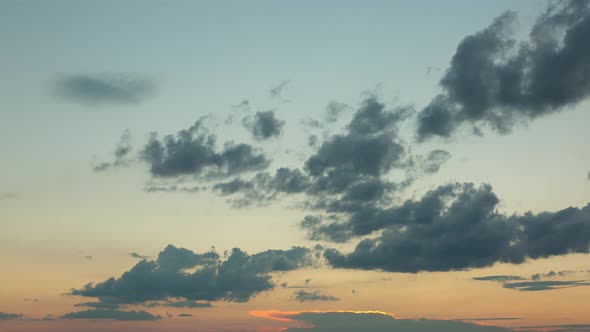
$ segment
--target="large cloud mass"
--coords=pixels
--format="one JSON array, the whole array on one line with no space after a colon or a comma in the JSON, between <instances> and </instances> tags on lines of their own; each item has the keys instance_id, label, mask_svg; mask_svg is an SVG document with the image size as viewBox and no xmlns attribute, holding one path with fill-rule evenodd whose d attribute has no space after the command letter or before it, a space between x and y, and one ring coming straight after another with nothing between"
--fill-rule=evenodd
<instances>
[{"instance_id":1,"label":"large cloud mass","mask_svg":"<svg viewBox=\"0 0 590 332\"><path fill-rule=\"evenodd\" d=\"M586 0L558 1L543 14L531 29L528 41L519 43L512 36L512 27L516 19L515 12L507 12L496 18L490 26L479 32L463 39L457 48L450 65L440 82L443 92L437 96L424 108L419 117L418 137L423 140L433 136L450 137L464 122L474 125L475 132L479 132L479 126L484 125L500 132L509 132L516 122L525 122L572 106L587 98L590 94L590 49L587 42L590 38L590 1Z\"/></svg>"},{"instance_id":2,"label":"large cloud mass","mask_svg":"<svg viewBox=\"0 0 590 332\"><path fill-rule=\"evenodd\" d=\"M376 269L401 272L438 271L457 270L490 266L497 262L522 263L528 258L536 259L571 253L588 253L590 249L590 204L582 208L571 207L556 212L528 213L521 215L506 215L498 212L497 208L500 201L488 184L476 187L472 184L456 184L443 185L428 193L419 201L408 200L400 206L376 211L375 216L352 223L319 226L315 224L310 226L312 231L321 233L340 232L355 235L367 234L372 231L383 230L378 236L360 241L352 253L343 254L333 249L325 251L325 257L332 266L343 268Z\"/></svg>"},{"instance_id":3,"label":"large cloud mass","mask_svg":"<svg viewBox=\"0 0 590 332\"><path fill-rule=\"evenodd\" d=\"M156 261L142 260L131 269L118 278L112 278L96 284L88 284L80 289L72 289L71 295L99 298L100 302L126 304L141 303L145 304L151 301L164 301L173 298L180 298L193 301L201 300L206 301L222 300L242 302L247 301L257 293L271 289L275 286L269 273L273 272L293 270L311 264L312 260L311 250L299 247L295 247L289 250L268 250L251 256L237 248L233 249L227 258L223 261L216 252L196 253L189 250L168 245L159 255Z\"/></svg>"}]
</instances>

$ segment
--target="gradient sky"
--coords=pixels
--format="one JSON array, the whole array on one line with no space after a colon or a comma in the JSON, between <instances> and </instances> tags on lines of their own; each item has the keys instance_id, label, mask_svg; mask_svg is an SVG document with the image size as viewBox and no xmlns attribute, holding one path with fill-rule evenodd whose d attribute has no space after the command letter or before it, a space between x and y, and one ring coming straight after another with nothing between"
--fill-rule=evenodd
<instances>
[{"instance_id":1,"label":"gradient sky","mask_svg":"<svg viewBox=\"0 0 590 332\"><path fill-rule=\"evenodd\" d=\"M590 40L590 5L588 1L368 1L254 1L62 1L0 0L0 227L0 331L278 331L282 328L323 331L363 315L358 328L377 331L430 329L478 331L488 325L529 330L588 331L590 284L590 155L587 147L590 140L590 52L585 41Z\"/></svg>"}]
</instances>

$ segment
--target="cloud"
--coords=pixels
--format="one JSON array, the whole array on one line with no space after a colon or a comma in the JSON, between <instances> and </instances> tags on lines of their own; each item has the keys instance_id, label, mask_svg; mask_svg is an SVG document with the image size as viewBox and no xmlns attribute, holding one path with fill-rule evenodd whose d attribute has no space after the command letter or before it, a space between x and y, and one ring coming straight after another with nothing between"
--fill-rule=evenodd
<instances>
[{"instance_id":1,"label":"cloud","mask_svg":"<svg viewBox=\"0 0 590 332\"><path fill-rule=\"evenodd\" d=\"M68 313L62 316L62 318L67 319L104 319L124 321L152 321L161 319L161 315L154 315L148 312L144 311L127 311L112 309L90 309L88 310Z\"/></svg>"},{"instance_id":2,"label":"cloud","mask_svg":"<svg viewBox=\"0 0 590 332\"><path fill-rule=\"evenodd\" d=\"M194 316L191 314L185 313L181 313L176 316L181 317L190 317Z\"/></svg>"},{"instance_id":3,"label":"cloud","mask_svg":"<svg viewBox=\"0 0 590 332\"><path fill-rule=\"evenodd\" d=\"M524 278L519 276L509 275L495 275L491 276L477 277L472 278L472 280L481 281L493 281L504 282L518 280L527 280Z\"/></svg>"},{"instance_id":4,"label":"cloud","mask_svg":"<svg viewBox=\"0 0 590 332\"><path fill-rule=\"evenodd\" d=\"M542 280L540 279L559 277L566 276L574 273L574 271L551 271L549 272L544 274L538 273L532 275L531 278L533 280Z\"/></svg>"},{"instance_id":5,"label":"cloud","mask_svg":"<svg viewBox=\"0 0 590 332\"><path fill-rule=\"evenodd\" d=\"M331 301L338 301L340 300L336 297L332 296L323 294L316 290L317 291L310 291L310 292L303 290L299 290L294 293L295 297L295 300L300 302Z\"/></svg>"},{"instance_id":6,"label":"cloud","mask_svg":"<svg viewBox=\"0 0 590 332\"><path fill-rule=\"evenodd\" d=\"M130 255L129 256L133 257L134 258L143 259L141 260L146 259L150 257L146 256L140 254L136 252L132 252L128 254Z\"/></svg>"},{"instance_id":7,"label":"cloud","mask_svg":"<svg viewBox=\"0 0 590 332\"><path fill-rule=\"evenodd\" d=\"M343 332L362 331L387 332L391 331L426 332L436 331L443 332L449 331L458 332L492 332L513 331L509 329L487 325L478 325L473 323L448 320L431 320L423 318L419 319L396 319L390 314L379 312L368 312L340 311L338 312L252 312L253 315L257 316L285 322L291 322L295 321L307 323L304 327L290 328L284 330L292 332L298 331L319 332L338 331Z\"/></svg>"},{"instance_id":8,"label":"cloud","mask_svg":"<svg viewBox=\"0 0 590 332\"><path fill-rule=\"evenodd\" d=\"M9 320L22 318L23 315L21 314L10 313L0 312L0 321L3 320Z\"/></svg>"},{"instance_id":9,"label":"cloud","mask_svg":"<svg viewBox=\"0 0 590 332\"><path fill-rule=\"evenodd\" d=\"M352 107L346 104L339 102L335 101L331 101L326 107L324 118L328 123L332 123L336 122L340 118L342 114L351 109L352 109Z\"/></svg>"},{"instance_id":10,"label":"cloud","mask_svg":"<svg viewBox=\"0 0 590 332\"><path fill-rule=\"evenodd\" d=\"M449 137L463 124L472 124L476 133L482 125L501 133L508 133L518 121L524 123L549 114L559 112L584 100L590 95L590 51L585 42L590 36L590 2L586 0L571 0L554 3L536 22L529 33L529 40L520 43L512 37L516 16L515 12L505 12L494 20L490 26L462 40L453 56L449 67L440 81L442 90L419 115L417 135L420 141L434 136Z\"/></svg>"},{"instance_id":11,"label":"cloud","mask_svg":"<svg viewBox=\"0 0 590 332\"><path fill-rule=\"evenodd\" d=\"M431 151L420 163L420 168L424 173L431 174L437 173L442 165L448 161L451 157L451 153L447 151L439 149Z\"/></svg>"},{"instance_id":12,"label":"cloud","mask_svg":"<svg viewBox=\"0 0 590 332\"><path fill-rule=\"evenodd\" d=\"M15 199L19 197L17 194L11 193L0 193L0 201L5 200L10 200Z\"/></svg>"},{"instance_id":13,"label":"cloud","mask_svg":"<svg viewBox=\"0 0 590 332\"><path fill-rule=\"evenodd\" d=\"M289 80L282 80L278 85L274 87L269 90L269 93L272 98L281 98L282 100L282 96L285 90L287 89L290 82Z\"/></svg>"},{"instance_id":14,"label":"cloud","mask_svg":"<svg viewBox=\"0 0 590 332\"><path fill-rule=\"evenodd\" d=\"M180 301L168 301L163 304L163 305L168 307L185 308L212 308L213 306L208 302L201 302L186 300L182 300Z\"/></svg>"},{"instance_id":15,"label":"cloud","mask_svg":"<svg viewBox=\"0 0 590 332\"><path fill-rule=\"evenodd\" d=\"M136 158L130 158L131 153L133 149L131 145L131 133L127 128L121 136L119 141L114 151L114 156L115 160L112 162L103 162L98 164L93 167L93 171L97 172L101 172L105 171L114 167L125 167L131 164Z\"/></svg>"},{"instance_id":16,"label":"cloud","mask_svg":"<svg viewBox=\"0 0 590 332\"><path fill-rule=\"evenodd\" d=\"M441 186L427 193L420 201L408 200L400 206L378 211L376 215L364 223L348 223L323 226L312 223L307 227L317 232L346 232L356 235L367 234L371 231L383 230L378 236L361 240L350 254L343 254L334 249L325 250L324 256L332 266L339 268L372 269L399 272L440 271L460 270L489 266L500 262L518 264L528 260L575 253L590 253L590 204L582 208L570 207L556 212L528 213L521 215L504 215L497 211L499 200L489 185L482 185L478 188L469 183L463 184L456 183Z\"/></svg>"},{"instance_id":17,"label":"cloud","mask_svg":"<svg viewBox=\"0 0 590 332\"><path fill-rule=\"evenodd\" d=\"M185 176L215 176L220 177L231 176L246 172L262 170L269 166L270 162L262 153L249 144L226 142L222 150L218 151L216 147L216 136L208 132L204 125L203 117L188 129L179 131L175 136L169 135L162 140L158 139L157 134L153 134L151 138L141 151L141 159L150 165L150 173L155 177L165 178Z\"/></svg>"},{"instance_id":18,"label":"cloud","mask_svg":"<svg viewBox=\"0 0 590 332\"><path fill-rule=\"evenodd\" d=\"M590 324L564 324L562 325L547 325L525 326L521 326L516 328L520 331L554 331L571 332L575 331L580 332L585 332L590 331Z\"/></svg>"},{"instance_id":19,"label":"cloud","mask_svg":"<svg viewBox=\"0 0 590 332\"><path fill-rule=\"evenodd\" d=\"M271 277L271 272L287 271L310 265L313 260L312 253L309 249L297 247L287 250L269 250L252 255L249 255L238 248L234 248L226 259L222 260L216 252L195 253L190 250L169 245L158 255L157 260L141 260L130 270L124 273L118 278L113 277L96 284L90 283L80 289L73 289L70 294L86 297L98 298L100 302L126 304L139 304L154 301L169 301L174 304L170 299L181 299L193 301L210 301L219 300L245 302L258 293L269 290L275 287Z\"/></svg>"},{"instance_id":20,"label":"cloud","mask_svg":"<svg viewBox=\"0 0 590 332\"><path fill-rule=\"evenodd\" d=\"M278 119L275 114L274 110L270 110L268 111L259 111L252 117L245 117L242 122L245 128L249 130L253 137L257 140L267 140L281 135L282 129L285 123L284 121Z\"/></svg>"},{"instance_id":21,"label":"cloud","mask_svg":"<svg viewBox=\"0 0 590 332\"><path fill-rule=\"evenodd\" d=\"M393 195L405 189L419 176L436 172L450 157L450 153L442 150L435 150L415 161L408 146L398 135L398 126L415 114L412 107L397 107L389 108L374 96L369 96L362 101L343 132L326 138L307 159L301 169L279 168L275 174L260 172L250 179L236 178L216 184L212 189L221 195L228 196L232 206L241 207L251 204L264 204L273 199L286 195L303 194L304 198L301 206L320 213L317 218L342 221L349 224L370 224L379 210L392 199ZM311 225L305 222L301 225L308 229L311 240L321 240L325 239L341 242L348 240L353 234L342 227L343 222L326 226L331 230L322 231L323 225ZM401 180L393 181L390 176L393 172L400 174Z\"/></svg>"},{"instance_id":22,"label":"cloud","mask_svg":"<svg viewBox=\"0 0 590 332\"><path fill-rule=\"evenodd\" d=\"M573 287L586 286L590 285L590 282L582 281L562 281L550 280L540 281L528 281L520 282L504 283L503 286L504 288L513 289L521 291L539 291L552 290L564 288L569 288Z\"/></svg>"},{"instance_id":23,"label":"cloud","mask_svg":"<svg viewBox=\"0 0 590 332\"><path fill-rule=\"evenodd\" d=\"M116 309L120 307L121 307L121 305L117 303L101 302L86 302L82 303L78 303L73 306L78 307L86 307L98 309Z\"/></svg>"},{"instance_id":24,"label":"cloud","mask_svg":"<svg viewBox=\"0 0 590 332\"><path fill-rule=\"evenodd\" d=\"M150 96L154 89L154 82L148 79L129 75L116 74L114 75L89 75L79 74L66 76L61 78L56 82L56 86L61 96L68 99L86 104L96 105L103 104L129 104L138 103Z\"/></svg>"}]
</instances>

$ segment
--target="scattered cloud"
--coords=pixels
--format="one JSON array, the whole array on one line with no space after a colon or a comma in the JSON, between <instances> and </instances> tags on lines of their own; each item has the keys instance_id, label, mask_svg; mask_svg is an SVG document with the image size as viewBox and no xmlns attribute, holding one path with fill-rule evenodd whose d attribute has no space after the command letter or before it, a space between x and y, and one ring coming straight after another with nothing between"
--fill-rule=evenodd
<instances>
[{"instance_id":1,"label":"scattered cloud","mask_svg":"<svg viewBox=\"0 0 590 332\"><path fill-rule=\"evenodd\" d=\"M176 316L181 317L190 317L194 316L191 314L185 313L181 313Z\"/></svg>"},{"instance_id":2,"label":"scattered cloud","mask_svg":"<svg viewBox=\"0 0 590 332\"><path fill-rule=\"evenodd\" d=\"M102 172L110 169L114 167L125 167L129 165L137 159L130 156L132 152L131 139L131 133L129 130L125 130L121 136L119 141L114 151L114 156L115 160L112 162L102 162L98 164L93 167L93 171L98 172Z\"/></svg>"},{"instance_id":3,"label":"scattered cloud","mask_svg":"<svg viewBox=\"0 0 590 332\"><path fill-rule=\"evenodd\" d=\"M556 289L577 287L590 285L590 282L584 281L562 281L550 280L540 281L528 281L520 282L504 283L503 286L504 288L513 289L521 291L539 291L552 290Z\"/></svg>"},{"instance_id":4,"label":"scattered cloud","mask_svg":"<svg viewBox=\"0 0 590 332\"><path fill-rule=\"evenodd\" d=\"M586 99L590 94L590 51L584 43L590 36L590 2L571 0L555 3L536 21L529 34L530 40L520 42L513 38L513 29L516 19L516 12L506 12L495 19L490 26L462 40L452 58L450 66L440 81L442 90L419 115L418 138L422 140L435 136L449 137L463 124L472 124L477 132L481 132L480 126L487 126L500 133L508 133L518 121L525 123L545 115L561 111Z\"/></svg>"},{"instance_id":5,"label":"scattered cloud","mask_svg":"<svg viewBox=\"0 0 590 332\"><path fill-rule=\"evenodd\" d=\"M524 278L519 276L509 275L494 275L492 276L475 277L471 279L473 280L480 281L492 281L503 282L519 280L527 280Z\"/></svg>"},{"instance_id":6,"label":"scattered cloud","mask_svg":"<svg viewBox=\"0 0 590 332\"><path fill-rule=\"evenodd\" d=\"M175 301L165 301L163 305L168 307L185 308L212 308L213 306L208 302L203 302L187 300L179 300Z\"/></svg>"},{"instance_id":7,"label":"scattered cloud","mask_svg":"<svg viewBox=\"0 0 590 332\"><path fill-rule=\"evenodd\" d=\"M23 317L23 315L22 314L10 313L0 312L0 321L2 320L6 320L19 319Z\"/></svg>"},{"instance_id":8,"label":"scattered cloud","mask_svg":"<svg viewBox=\"0 0 590 332\"><path fill-rule=\"evenodd\" d=\"M283 80L277 85L269 90L269 93L272 98L281 99L283 99L283 94L287 89L291 81L287 80Z\"/></svg>"},{"instance_id":9,"label":"scattered cloud","mask_svg":"<svg viewBox=\"0 0 590 332\"><path fill-rule=\"evenodd\" d=\"M245 117L242 122L245 128L249 130L249 131L256 140L266 140L280 136L285 122L277 118L273 109L268 111L259 111L253 116Z\"/></svg>"},{"instance_id":10,"label":"scattered cloud","mask_svg":"<svg viewBox=\"0 0 590 332\"><path fill-rule=\"evenodd\" d=\"M339 102L335 101L331 101L326 107L324 118L326 122L331 123L337 122L344 113L352 109L352 107L346 104Z\"/></svg>"},{"instance_id":11,"label":"scattered cloud","mask_svg":"<svg viewBox=\"0 0 590 332\"><path fill-rule=\"evenodd\" d=\"M161 141L155 133L141 151L141 159L150 166L150 172L154 177L167 178L186 176L226 177L246 172L262 170L269 166L270 162L262 152L247 144L241 143L226 142L222 150L218 151L216 147L216 136L208 132L204 125L203 117L187 130L182 130L175 135L168 135Z\"/></svg>"},{"instance_id":12,"label":"scattered cloud","mask_svg":"<svg viewBox=\"0 0 590 332\"><path fill-rule=\"evenodd\" d=\"M299 290L294 293L295 299L296 301L303 302L327 301L339 301L339 298L332 296L323 294L319 291L315 290L316 291L311 291Z\"/></svg>"},{"instance_id":13,"label":"scattered cloud","mask_svg":"<svg viewBox=\"0 0 590 332\"><path fill-rule=\"evenodd\" d=\"M132 258L143 259L141 260L145 259L147 259L150 257L142 255L136 252L132 252L128 254L130 255L128 256L134 257Z\"/></svg>"},{"instance_id":14,"label":"scattered cloud","mask_svg":"<svg viewBox=\"0 0 590 332\"><path fill-rule=\"evenodd\" d=\"M56 81L56 86L61 96L74 101L92 105L111 104L130 104L139 103L151 95L154 89L154 82L151 80L132 75L115 74L109 75L76 74L63 77Z\"/></svg>"},{"instance_id":15,"label":"scattered cloud","mask_svg":"<svg viewBox=\"0 0 590 332\"><path fill-rule=\"evenodd\" d=\"M17 194L13 193L0 193L0 201L5 200L10 200L15 199L19 197Z\"/></svg>"},{"instance_id":16,"label":"scattered cloud","mask_svg":"<svg viewBox=\"0 0 590 332\"><path fill-rule=\"evenodd\" d=\"M122 306L118 303L102 302L86 302L82 303L78 303L73 306L78 307L85 307L99 309L116 309L121 307Z\"/></svg>"},{"instance_id":17,"label":"scattered cloud","mask_svg":"<svg viewBox=\"0 0 590 332\"><path fill-rule=\"evenodd\" d=\"M152 321L161 319L161 315L154 315L148 312L144 311L127 311L112 309L90 309L88 310L68 313L62 316L62 318L67 319L93 319L91 320L99 319L103 319L125 321Z\"/></svg>"}]
</instances>

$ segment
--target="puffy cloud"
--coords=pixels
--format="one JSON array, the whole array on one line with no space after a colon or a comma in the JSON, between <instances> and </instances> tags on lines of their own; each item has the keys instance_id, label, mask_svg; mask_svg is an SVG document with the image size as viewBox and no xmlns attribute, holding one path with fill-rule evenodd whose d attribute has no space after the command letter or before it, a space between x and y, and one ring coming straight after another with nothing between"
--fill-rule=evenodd
<instances>
[{"instance_id":1,"label":"puffy cloud","mask_svg":"<svg viewBox=\"0 0 590 332\"><path fill-rule=\"evenodd\" d=\"M104 319L124 321L152 321L161 319L161 315L154 315L148 312L144 311L127 311L112 309L90 309L88 310L68 313L62 316L62 318L69 319Z\"/></svg>"},{"instance_id":2,"label":"puffy cloud","mask_svg":"<svg viewBox=\"0 0 590 332\"><path fill-rule=\"evenodd\" d=\"M320 292L316 290L315 291L311 291L299 290L294 293L295 299L295 300L300 302L331 301L337 301L340 300L336 297L328 295L323 294Z\"/></svg>"},{"instance_id":3,"label":"puffy cloud","mask_svg":"<svg viewBox=\"0 0 590 332\"><path fill-rule=\"evenodd\" d=\"M252 312L253 315L260 317L283 321L296 321L305 322L307 326L302 328L289 328L285 330L290 332L301 331L318 332L339 331L343 332L362 331L369 331L380 332L391 331L426 332L437 331L444 332L448 331L459 332L502 332L513 331L509 329L487 325L478 325L473 323L448 320L432 320L423 318L419 319L396 319L392 315L380 312L344 311L337 312Z\"/></svg>"},{"instance_id":4,"label":"puffy cloud","mask_svg":"<svg viewBox=\"0 0 590 332\"><path fill-rule=\"evenodd\" d=\"M213 189L223 196L231 196L230 202L235 206L240 207L253 203L262 204L284 194L304 194L303 206L308 209L324 213L323 217L333 220L348 220L349 224L367 223L367 220L374 218L385 203L389 202L393 195L409 186L417 176L436 172L450 157L450 153L442 150L435 150L415 162L407 145L398 135L399 124L414 115L412 107L399 107L389 108L372 95L364 99L343 132L326 138L305 161L302 169L279 168L274 175L265 172L257 174L249 180L238 178L216 184ZM345 241L353 235L339 223L332 223L326 232L320 230L326 225L320 225L319 230L314 229L310 230L310 238L314 240L328 239L335 241ZM396 182L389 177L394 170L402 173L402 179Z\"/></svg>"},{"instance_id":5,"label":"puffy cloud","mask_svg":"<svg viewBox=\"0 0 590 332\"><path fill-rule=\"evenodd\" d=\"M268 111L259 111L252 117L248 117L244 118L242 122L245 128L247 128L256 140L265 140L280 136L285 122L277 118L273 109Z\"/></svg>"},{"instance_id":6,"label":"puffy cloud","mask_svg":"<svg viewBox=\"0 0 590 332\"><path fill-rule=\"evenodd\" d=\"M193 301L208 301L221 300L243 302L260 292L272 289L274 285L270 272L287 271L310 265L313 260L312 253L308 248L294 247L289 250L270 250L250 255L237 248L233 249L227 259L223 260L215 252L195 253L189 250L169 245L158 256L157 261L143 260L118 278L111 278L96 284L90 283L80 289L73 289L70 294L87 297L94 297L105 303L132 304L148 303L152 301L167 301L175 303L169 299L177 298Z\"/></svg>"},{"instance_id":7,"label":"puffy cloud","mask_svg":"<svg viewBox=\"0 0 590 332\"><path fill-rule=\"evenodd\" d=\"M478 188L471 184L455 184L443 185L428 193L419 201L408 200L401 206L378 211L377 216L369 219L367 223L337 223L326 226L311 224L312 231L329 234L333 232L340 233L344 231L354 235L368 234L372 231L383 230L378 236L361 240L350 254L343 254L333 249L326 250L324 255L332 266L342 268L374 269L399 272L446 271L490 266L498 262L521 263L528 259L543 258L571 253L590 253L590 204L582 208L571 207L556 212L528 213L521 215L504 215L497 211L499 200L489 185L483 185Z\"/></svg>"},{"instance_id":8,"label":"puffy cloud","mask_svg":"<svg viewBox=\"0 0 590 332\"><path fill-rule=\"evenodd\" d=\"M169 135L160 140L155 133L141 151L141 159L149 164L151 175L158 177L176 177L188 175L193 176L231 176L246 172L262 170L271 163L262 153L249 144L227 142L221 151L216 150L216 136L207 131L203 123L204 119L200 119L193 126L186 130L182 130L175 135Z\"/></svg>"},{"instance_id":9,"label":"puffy cloud","mask_svg":"<svg viewBox=\"0 0 590 332\"><path fill-rule=\"evenodd\" d=\"M56 83L57 89L63 97L79 102L87 104L100 104L117 103L124 104L137 103L143 100L153 92L154 84L151 80L130 75L87 75L80 74L76 75L71 75L60 78Z\"/></svg>"},{"instance_id":10,"label":"puffy cloud","mask_svg":"<svg viewBox=\"0 0 590 332\"><path fill-rule=\"evenodd\" d=\"M484 125L502 133L509 132L516 122L526 122L545 115L558 112L587 98L590 94L590 49L586 46L590 33L590 2L586 0L568 0L552 5L537 21L531 29L528 41L519 42L512 37L512 27L516 19L515 12L506 12L495 19L490 26L462 40L458 46L450 65L440 82L443 91L430 102L419 115L418 137L422 140L434 136L449 137L464 123L472 124L476 133L481 132L479 126Z\"/></svg>"}]
</instances>

